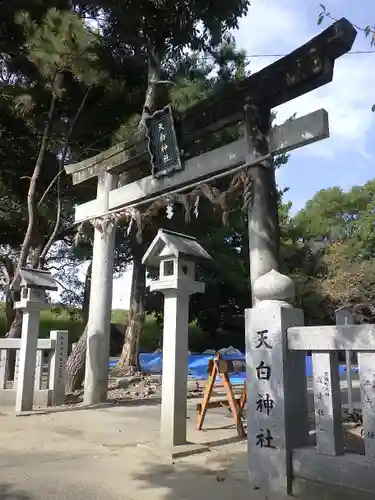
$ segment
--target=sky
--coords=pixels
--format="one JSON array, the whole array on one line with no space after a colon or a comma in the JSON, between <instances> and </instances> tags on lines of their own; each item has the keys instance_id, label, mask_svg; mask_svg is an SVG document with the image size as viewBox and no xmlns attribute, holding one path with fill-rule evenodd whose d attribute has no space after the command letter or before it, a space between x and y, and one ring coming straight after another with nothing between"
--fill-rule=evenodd
<instances>
[{"instance_id":1,"label":"sky","mask_svg":"<svg viewBox=\"0 0 375 500\"><path fill-rule=\"evenodd\" d=\"M375 71L371 71L375 62L375 46L373 54L357 54L342 56L335 64L333 81L325 86L277 108L277 122L282 122L296 112L298 117L324 107L329 112L330 138L292 152L288 163L277 172L279 187L290 187L285 199L293 203L293 212L298 211L318 190L339 185L344 191L355 185L361 185L375 176L375 142L370 139L375 137L375 113L370 112L375 100ZM319 1L311 0L253 0L248 15L240 21L238 31L234 33L238 48L244 49L248 55L273 54L285 55L305 43L333 22L327 19L318 27L317 20L320 10ZM363 27L375 21L375 3L368 0L346 1L330 0L324 3L328 11L336 18L345 17L353 23ZM129 308L131 269L121 278L114 280L113 295L113 308ZM251 57L249 69L255 73L280 57ZM360 31L353 47L353 51L370 50L370 42Z\"/></svg>"},{"instance_id":2,"label":"sky","mask_svg":"<svg viewBox=\"0 0 375 500\"><path fill-rule=\"evenodd\" d=\"M278 116L277 121L282 122L294 113L298 116L323 108L329 112L330 138L292 152L289 162L277 172L279 187L290 187L285 199L292 201L294 212L299 210L318 190L338 185L345 190L355 185L360 185L374 177L374 165L375 145L371 139L375 137L375 114L370 110L375 101L375 73L372 69L375 62L375 46L373 54L355 54L343 56L336 61L332 83L276 108ZM236 40L239 48L244 49L248 55L255 54L287 54L329 26L333 21L326 19L319 27L316 22L321 9L317 0L253 0L247 17L241 21ZM341 2L337 0L330 0L325 3L327 10L336 18L345 17L357 26L365 26L375 21L375 4L367 0ZM250 58L250 71L255 72L279 58L277 57ZM371 50L369 39L359 32L352 51Z\"/></svg>"}]
</instances>

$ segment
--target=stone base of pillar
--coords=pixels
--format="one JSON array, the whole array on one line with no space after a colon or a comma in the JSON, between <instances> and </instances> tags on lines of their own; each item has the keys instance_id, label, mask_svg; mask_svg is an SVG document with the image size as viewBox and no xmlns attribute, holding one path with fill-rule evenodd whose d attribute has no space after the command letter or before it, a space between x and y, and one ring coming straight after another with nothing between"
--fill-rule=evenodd
<instances>
[{"instance_id":1,"label":"stone base of pillar","mask_svg":"<svg viewBox=\"0 0 375 500\"><path fill-rule=\"evenodd\" d=\"M174 446L173 448L162 446L161 445L160 441L154 441L146 443L138 444L138 448L147 450L152 452L162 458L169 459L175 459L189 456L204 453L210 451L208 446L201 444L191 443L189 442L183 445Z\"/></svg>"}]
</instances>

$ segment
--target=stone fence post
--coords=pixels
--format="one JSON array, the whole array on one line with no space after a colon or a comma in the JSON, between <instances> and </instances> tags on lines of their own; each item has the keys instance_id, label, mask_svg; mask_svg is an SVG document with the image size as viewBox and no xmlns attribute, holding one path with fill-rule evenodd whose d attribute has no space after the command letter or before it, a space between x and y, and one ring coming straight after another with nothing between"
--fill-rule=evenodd
<instances>
[{"instance_id":1,"label":"stone fence post","mask_svg":"<svg viewBox=\"0 0 375 500\"><path fill-rule=\"evenodd\" d=\"M7 369L7 350L5 349L0 349L0 390L2 390L6 388L6 384L7 380L6 381Z\"/></svg>"},{"instance_id":2,"label":"stone fence post","mask_svg":"<svg viewBox=\"0 0 375 500\"><path fill-rule=\"evenodd\" d=\"M55 347L50 362L49 389L52 389L52 402L53 406L63 405L65 398L65 383L66 379L65 374L67 358L68 344L68 331L50 331L50 339L55 341Z\"/></svg>"},{"instance_id":3,"label":"stone fence post","mask_svg":"<svg viewBox=\"0 0 375 500\"><path fill-rule=\"evenodd\" d=\"M256 280L253 286L253 293L256 299L254 307L245 311L248 414L248 466L251 487L261 490L265 494L275 492L286 495L291 492L292 469L291 469L292 449L308 443L308 415L305 352L287 351L287 329L292 326L301 326L304 322L302 310L293 308L287 301L294 297L294 285L290 278L272 270Z\"/></svg>"}]
</instances>

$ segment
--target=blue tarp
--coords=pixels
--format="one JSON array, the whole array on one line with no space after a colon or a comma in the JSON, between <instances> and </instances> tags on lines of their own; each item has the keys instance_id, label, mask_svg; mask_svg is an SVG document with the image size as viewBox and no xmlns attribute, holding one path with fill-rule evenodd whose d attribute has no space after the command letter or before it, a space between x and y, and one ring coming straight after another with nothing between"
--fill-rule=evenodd
<instances>
[{"instance_id":1,"label":"blue tarp","mask_svg":"<svg viewBox=\"0 0 375 500\"><path fill-rule=\"evenodd\" d=\"M214 354L190 354L188 357L188 367L189 379L206 379L208 375L207 369L209 360L214 358ZM162 353L140 353L140 363L142 371L146 373L158 374L162 372ZM240 384L244 382L245 378L245 373L236 373L230 375L231 382ZM312 377L312 360L311 356L306 356L306 373L308 377ZM243 354L240 356L236 354L232 355L223 355L223 358L229 360L233 359L236 360L240 359L244 360L246 358ZM110 368L116 364L117 360L118 359L112 358L109 364ZM344 373L346 370L346 365L340 365L340 373ZM352 367L354 373L358 371L357 367Z\"/></svg>"}]
</instances>

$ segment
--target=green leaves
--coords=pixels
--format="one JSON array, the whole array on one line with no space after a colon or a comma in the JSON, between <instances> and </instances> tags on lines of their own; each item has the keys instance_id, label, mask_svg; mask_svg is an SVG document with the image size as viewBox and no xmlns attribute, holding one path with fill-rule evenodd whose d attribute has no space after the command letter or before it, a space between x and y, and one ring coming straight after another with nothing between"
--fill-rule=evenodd
<instances>
[{"instance_id":1,"label":"green leaves","mask_svg":"<svg viewBox=\"0 0 375 500\"><path fill-rule=\"evenodd\" d=\"M320 25L323 21L325 17L325 14L324 13L320 13L318 17L318 21L317 24Z\"/></svg>"},{"instance_id":2,"label":"green leaves","mask_svg":"<svg viewBox=\"0 0 375 500\"><path fill-rule=\"evenodd\" d=\"M210 46L219 46L223 39L223 34L237 26L238 18L246 14L250 4L250 0L230 0L223 2L208 2L204 0L126 0L100 0L95 6L99 15L106 20L106 32L117 36L118 41L129 46L138 44L144 47L149 44L162 56L167 54L171 57L177 53L181 54L186 47L196 51L203 50Z\"/></svg>"},{"instance_id":3,"label":"green leaves","mask_svg":"<svg viewBox=\"0 0 375 500\"><path fill-rule=\"evenodd\" d=\"M374 46L375 44L375 25L367 25L363 30L365 34L366 38L367 37L371 36L371 40L370 42L371 46Z\"/></svg>"},{"instance_id":4,"label":"green leaves","mask_svg":"<svg viewBox=\"0 0 375 500\"><path fill-rule=\"evenodd\" d=\"M325 306L331 315L336 307L375 299L375 256L374 252L375 244L375 179L362 186L353 186L347 193L338 187L331 188L319 191L294 218L294 231L296 240L302 242L305 247L313 249L317 244L321 246L317 254L319 265L313 274L310 270L310 275L314 282L314 292L326 297Z\"/></svg>"},{"instance_id":5,"label":"green leaves","mask_svg":"<svg viewBox=\"0 0 375 500\"><path fill-rule=\"evenodd\" d=\"M322 4L320 4L320 8L322 9L318 16L317 24L319 25L322 24L323 20L327 17L331 17L330 13L326 10L326 7Z\"/></svg>"},{"instance_id":6,"label":"green leaves","mask_svg":"<svg viewBox=\"0 0 375 500\"><path fill-rule=\"evenodd\" d=\"M375 180L367 183L363 186L355 186L345 193L341 188L335 187L319 191L306 205L295 218L295 222L306 239L324 241L344 241L351 244L353 252L353 258L365 258L371 256L373 252L371 248L375 243Z\"/></svg>"},{"instance_id":7,"label":"green leaves","mask_svg":"<svg viewBox=\"0 0 375 500\"><path fill-rule=\"evenodd\" d=\"M20 12L16 17L16 21L23 29L26 36L26 42L24 47L30 60L35 64L46 80L52 82L57 73L69 72L76 78L89 86L99 82L105 76L97 69L98 58L97 53L98 37L85 28L82 18L72 12L60 11L55 8L50 8L40 24L35 23L27 12Z\"/></svg>"}]
</instances>

